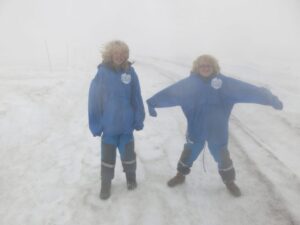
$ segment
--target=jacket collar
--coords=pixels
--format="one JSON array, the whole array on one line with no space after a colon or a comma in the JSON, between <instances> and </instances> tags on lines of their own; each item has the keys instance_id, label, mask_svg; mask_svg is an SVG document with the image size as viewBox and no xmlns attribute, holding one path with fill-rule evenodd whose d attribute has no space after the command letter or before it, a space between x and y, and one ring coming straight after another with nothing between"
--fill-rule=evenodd
<instances>
[{"instance_id":1,"label":"jacket collar","mask_svg":"<svg viewBox=\"0 0 300 225\"><path fill-rule=\"evenodd\" d=\"M195 76L202 80L202 81L206 82L206 83L211 81L213 79L219 75L220 74L214 74L208 77L205 77L198 73L193 73L193 72L189 75L191 76Z\"/></svg>"},{"instance_id":2,"label":"jacket collar","mask_svg":"<svg viewBox=\"0 0 300 225\"><path fill-rule=\"evenodd\" d=\"M125 70L124 68L115 67L112 63L106 63L102 62L102 63L98 65L98 69L99 68L102 66L103 66L116 72L128 72L130 67L133 63L129 62L128 63L128 69Z\"/></svg>"}]
</instances>

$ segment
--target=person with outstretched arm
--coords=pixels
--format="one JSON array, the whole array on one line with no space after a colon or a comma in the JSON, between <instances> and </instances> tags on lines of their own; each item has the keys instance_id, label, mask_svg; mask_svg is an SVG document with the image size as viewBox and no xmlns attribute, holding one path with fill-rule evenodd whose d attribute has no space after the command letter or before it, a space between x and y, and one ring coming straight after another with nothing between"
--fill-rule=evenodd
<instances>
[{"instance_id":1,"label":"person with outstretched arm","mask_svg":"<svg viewBox=\"0 0 300 225\"><path fill-rule=\"evenodd\" d=\"M266 88L256 86L221 74L218 62L213 56L207 55L201 55L194 61L192 70L189 76L162 90L147 100L149 115L156 117L157 115L155 108L159 108L176 106L180 106L187 120L187 125L186 142L184 145L183 150L177 165L177 174L166 183L171 187L184 183L186 175L190 173L191 167L203 149L206 142L208 146L209 150L217 164L219 173L225 185L231 194L237 197L241 195L240 189L235 182L235 169L229 153L228 142L228 128L229 118L234 105L237 103L252 103L271 106L278 110L282 110L283 106L282 102Z\"/></svg>"}]
</instances>

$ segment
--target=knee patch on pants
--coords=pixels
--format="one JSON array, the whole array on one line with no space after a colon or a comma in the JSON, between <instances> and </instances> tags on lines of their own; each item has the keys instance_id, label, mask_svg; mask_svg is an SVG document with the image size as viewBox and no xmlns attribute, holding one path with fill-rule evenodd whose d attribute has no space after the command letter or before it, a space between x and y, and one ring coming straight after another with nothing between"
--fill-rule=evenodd
<instances>
[{"instance_id":1,"label":"knee patch on pants","mask_svg":"<svg viewBox=\"0 0 300 225\"><path fill-rule=\"evenodd\" d=\"M185 175L189 174L190 172L190 167L187 163L190 157L192 152L191 151L190 149L185 146L178 163L177 166L177 170L181 173Z\"/></svg>"},{"instance_id":2,"label":"knee patch on pants","mask_svg":"<svg viewBox=\"0 0 300 225\"><path fill-rule=\"evenodd\" d=\"M229 151L226 149L227 150L222 150L220 151L220 155L218 165L219 169L219 173L222 178L223 182L226 183L231 182L235 180L235 170L233 166L233 163L230 157Z\"/></svg>"},{"instance_id":3,"label":"knee patch on pants","mask_svg":"<svg viewBox=\"0 0 300 225\"><path fill-rule=\"evenodd\" d=\"M116 146L109 144L102 143L101 146L101 179L108 180L109 180L113 179L114 175L114 171L116 160Z\"/></svg>"},{"instance_id":4,"label":"knee patch on pants","mask_svg":"<svg viewBox=\"0 0 300 225\"><path fill-rule=\"evenodd\" d=\"M125 148L123 154L121 155L121 159L123 167L124 172L135 172L136 170L136 154L134 150L134 143L133 141L125 145Z\"/></svg>"}]
</instances>

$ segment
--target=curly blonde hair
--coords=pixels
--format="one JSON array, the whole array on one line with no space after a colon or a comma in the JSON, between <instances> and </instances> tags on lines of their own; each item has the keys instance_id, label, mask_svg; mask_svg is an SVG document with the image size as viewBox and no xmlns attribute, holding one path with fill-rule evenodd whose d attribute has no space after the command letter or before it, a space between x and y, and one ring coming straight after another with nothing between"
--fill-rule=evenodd
<instances>
[{"instance_id":1,"label":"curly blonde hair","mask_svg":"<svg viewBox=\"0 0 300 225\"><path fill-rule=\"evenodd\" d=\"M206 63L210 64L213 68L213 74L217 74L220 73L220 67L218 62L216 58L210 55L201 55L193 62L193 66L191 72L194 73L199 73L200 65L204 63Z\"/></svg>"},{"instance_id":2,"label":"curly blonde hair","mask_svg":"<svg viewBox=\"0 0 300 225\"><path fill-rule=\"evenodd\" d=\"M109 64L107 65L113 66L112 56L114 51L117 49L123 51L126 55L126 59L122 64L120 67L122 68L120 69L128 69L130 62L128 61L129 57L129 49L128 45L124 42L119 40L115 40L106 44L102 52L102 59L104 64Z\"/></svg>"}]
</instances>

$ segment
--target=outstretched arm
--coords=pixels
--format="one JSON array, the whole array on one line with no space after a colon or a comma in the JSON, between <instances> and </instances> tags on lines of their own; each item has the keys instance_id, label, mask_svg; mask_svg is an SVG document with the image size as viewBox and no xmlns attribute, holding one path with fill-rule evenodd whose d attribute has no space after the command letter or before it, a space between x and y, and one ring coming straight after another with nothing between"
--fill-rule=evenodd
<instances>
[{"instance_id":1,"label":"outstretched arm","mask_svg":"<svg viewBox=\"0 0 300 225\"><path fill-rule=\"evenodd\" d=\"M147 100L148 107L149 113L152 116L157 116L157 114L155 110L155 108L167 107L178 106L182 106L184 102L192 91L193 91L193 87L188 79L184 79L164 89L156 94L152 97Z\"/></svg>"},{"instance_id":2,"label":"outstretched arm","mask_svg":"<svg viewBox=\"0 0 300 225\"><path fill-rule=\"evenodd\" d=\"M282 102L278 99L278 97L274 95L267 89L263 87L258 87L254 85L241 81L231 78L227 77L224 83L224 91L226 96L234 103L253 103L265 105L269 105L276 109L280 110L284 107L283 106Z\"/></svg>"}]
</instances>

